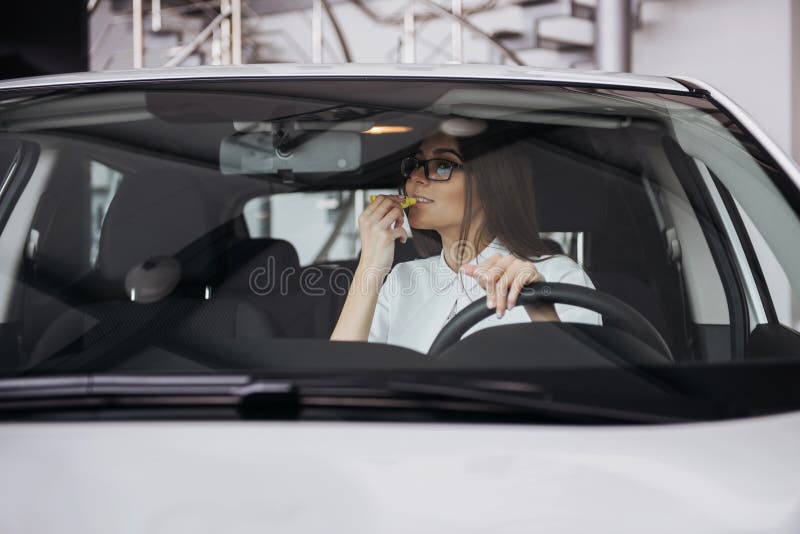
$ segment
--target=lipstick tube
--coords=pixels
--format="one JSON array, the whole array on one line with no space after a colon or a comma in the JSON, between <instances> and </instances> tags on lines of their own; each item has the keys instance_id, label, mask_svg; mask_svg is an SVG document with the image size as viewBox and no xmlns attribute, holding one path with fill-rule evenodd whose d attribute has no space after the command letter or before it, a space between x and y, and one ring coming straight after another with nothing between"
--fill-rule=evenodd
<instances>
[{"instance_id":1,"label":"lipstick tube","mask_svg":"<svg viewBox=\"0 0 800 534\"><path fill-rule=\"evenodd\" d=\"M416 204L417 200L415 197L411 197L407 196L401 202L401 207L404 209ZM377 197L377 195L370 195L369 198L370 203L374 201Z\"/></svg>"}]
</instances>

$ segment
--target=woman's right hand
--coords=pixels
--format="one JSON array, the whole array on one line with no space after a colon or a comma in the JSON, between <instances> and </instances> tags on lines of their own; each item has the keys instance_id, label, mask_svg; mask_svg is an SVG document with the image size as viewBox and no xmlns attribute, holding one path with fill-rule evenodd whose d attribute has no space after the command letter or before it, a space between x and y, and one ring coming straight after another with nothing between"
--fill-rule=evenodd
<instances>
[{"instance_id":1,"label":"woman's right hand","mask_svg":"<svg viewBox=\"0 0 800 534\"><path fill-rule=\"evenodd\" d=\"M381 195L366 207L359 217L358 222L361 241L361 255L359 267L364 268L387 270L391 268L394 255L394 241L399 238L403 244L408 240L408 234L403 227L404 213L400 205L402 197L398 195Z\"/></svg>"},{"instance_id":2,"label":"woman's right hand","mask_svg":"<svg viewBox=\"0 0 800 534\"><path fill-rule=\"evenodd\" d=\"M394 252L394 243L397 238L406 243L408 235L402 226L405 214L400 206L402 196L386 195L377 198L365 208L359 217L358 223L361 240L361 257L353 277L349 292L336 325L331 336L331 340L358 341L367 341L384 278L391 268Z\"/></svg>"}]
</instances>

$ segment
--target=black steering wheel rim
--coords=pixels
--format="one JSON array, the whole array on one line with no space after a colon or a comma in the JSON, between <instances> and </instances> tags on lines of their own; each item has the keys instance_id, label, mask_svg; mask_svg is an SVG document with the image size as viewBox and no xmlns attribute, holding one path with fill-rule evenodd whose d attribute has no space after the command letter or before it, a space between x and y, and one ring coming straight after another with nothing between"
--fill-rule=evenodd
<instances>
[{"instance_id":1,"label":"black steering wheel rim","mask_svg":"<svg viewBox=\"0 0 800 534\"><path fill-rule=\"evenodd\" d=\"M517 305L544 303L557 303L577 306L597 312L605 318L622 325L625 330L654 348L668 360L675 361L667 344L656 328L640 313L622 300L597 290L572 284L537 282L524 287L517 301ZM495 310L488 308L483 298L472 303L452 318L442 329L433 342L428 352L428 356L438 356L446 349L460 340L469 329L480 321L494 314Z\"/></svg>"}]
</instances>

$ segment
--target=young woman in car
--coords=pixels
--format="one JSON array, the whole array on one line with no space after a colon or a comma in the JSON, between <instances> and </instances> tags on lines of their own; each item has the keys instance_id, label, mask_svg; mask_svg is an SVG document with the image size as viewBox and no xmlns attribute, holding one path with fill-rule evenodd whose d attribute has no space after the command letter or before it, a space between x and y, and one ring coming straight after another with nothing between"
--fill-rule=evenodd
<instances>
[{"instance_id":1,"label":"young woman in car","mask_svg":"<svg viewBox=\"0 0 800 534\"><path fill-rule=\"evenodd\" d=\"M366 208L359 218L362 252L347 299L332 335L331 340L372 341L401 345L425 353L445 323L470 303L485 296L489 307L496 310L496 314L476 324L467 334L483 328L504 324L534 321L564 321L600 324L600 316L595 312L563 304L516 305L522 286L534 282L570 283L593 288L592 282L580 266L566 255L551 255L540 237L534 207L534 172L517 136L504 132L464 139L440 132L426 138L415 155L403 161L404 194L418 199L408 210L409 225L413 230L414 242L426 258L398 264L391 270L396 239L405 243L409 236L403 227L402 195L381 195ZM429 255L440 248L440 254Z\"/></svg>"}]
</instances>

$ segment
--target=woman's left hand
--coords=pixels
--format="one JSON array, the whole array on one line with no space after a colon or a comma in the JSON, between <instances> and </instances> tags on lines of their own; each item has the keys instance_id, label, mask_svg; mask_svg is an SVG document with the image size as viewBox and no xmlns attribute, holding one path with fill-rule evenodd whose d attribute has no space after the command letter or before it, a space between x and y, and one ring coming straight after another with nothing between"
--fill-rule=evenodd
<instances>
[{"instance_id":1,"label":"woman's left hand","mask_svg":"<svg viewBox=\"0 0 800 534\"><path fill-rule=\"evenodd\" d=\"M512 309L516 304L523 287L529 283L546 281L538 271L534 262L520 259L510 254L505 255L498 253L479 265L465 264L461 266L460 271L474 278L486 292L487 306L496 310L498 319L502 317L506 311ZM528 310L531 319L553 319L552 315L556 315L552 304L545 304Z\"/></svg>"}]
</instances>

